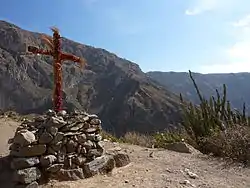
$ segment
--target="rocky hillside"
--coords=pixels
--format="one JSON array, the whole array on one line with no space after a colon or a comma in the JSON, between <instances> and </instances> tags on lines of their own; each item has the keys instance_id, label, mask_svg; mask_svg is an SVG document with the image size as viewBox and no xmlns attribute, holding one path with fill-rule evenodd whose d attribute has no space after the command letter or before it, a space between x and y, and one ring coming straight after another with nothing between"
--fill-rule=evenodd
<instances>
[{"instance_id":1,"label":"rocky hillside","mask_svg":"<svg viewBox=\"0 0 250 188\"><path fill-rule=\"evenodd\" d=\"M205 74L193 73L193 77L194 77L199 88L203 95L207 98L212 95L216 95L215 89L218 89L221 93L223 88L223 84L226 84L227 88L227 92L228 100L230 100L233 107L235 108L242 109L243 102L245 102L249 113L250 111L250 92L249 87L250 73L223 74ZM180 72L148 72L147 75L151 78L155 80L166 88L167 88L171 91L175 92L177 94L182 93L185 98L198 104L199 100L191 80L189 77L188 73Z\"/></svg>"},{"instance_id":2,"label":"rocky hillside","mask_svg":"<svg viewBox=\"0 0 250 188\"><path fill-rule=\"evenodd\" d=\"M64 103L67 110L75 108L97 114L102 119L104 129L120 135L128 131L150 132L167 128L180 121L179 100L177 96L165 89L143 73L137 64L121 58L103 49L95 48L74 42L67 39L63 39L63 50L85 58L88 63L87 69L81 70L74 64L70 62L65 63L63 75L64 77ZM52 106L51 100L52 92L52 61L51 57L28 55L25 54L28 45L33 45L39 47L45 47L41 42L40 34L27 31L4 21L0 21L0 108L4 110L15 110L20 113L41 113Z\"/></svg>"}]
</instances>

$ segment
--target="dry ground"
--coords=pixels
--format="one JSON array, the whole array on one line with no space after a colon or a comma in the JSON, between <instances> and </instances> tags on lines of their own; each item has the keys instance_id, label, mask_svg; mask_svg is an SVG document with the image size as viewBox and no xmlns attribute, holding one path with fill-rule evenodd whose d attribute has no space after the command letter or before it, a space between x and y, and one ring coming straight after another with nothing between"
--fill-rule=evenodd
<instances>
[{"instance_id":1,"label":"dry ground","mask_svg":"<svg viewBox=\"0 0 250 188\"><path fill-rule=\"evenodd\" d=\"M100 188L128 188L132 187L145 188L177 188L186 187L215 188L250 188L250 169L241 167L240 165L227 165L223 162L198 153L190 154L183 154L171 151L158 149L149 149L137 146L122 144L118 144L109 142L105 142L105 148L108 150L115 147L120 147L128 153L131 159L131 164L123 168L115 169L111 175L105 176L99 176L74 182L53 182L41 187L46 188ZM8 148L7 139L13 136L17 123L8 119L0 119L0 154L5 155L8 153ZM0 188L7 188L3 182L9 180L4 169L8 167L2 165L0 169ZM196 179L191 178L186 174L185 169L190 169L190 171L198 175ZM152 157L149 156L152 151L153 153Z\"/></svg>"}]
</instances>

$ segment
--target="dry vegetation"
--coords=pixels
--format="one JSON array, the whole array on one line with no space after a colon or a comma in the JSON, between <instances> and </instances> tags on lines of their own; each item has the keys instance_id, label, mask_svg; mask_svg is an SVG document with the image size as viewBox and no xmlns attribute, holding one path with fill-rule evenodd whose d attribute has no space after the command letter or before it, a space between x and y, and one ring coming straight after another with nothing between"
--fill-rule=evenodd
<instances>
[{"instance_id":1,"label":"dry vegetation","mask_svg":"<svg viewBox=\"0 0 250 188\"><path fill-rule=\"evenodd\" d=\"M180 99L183 105L183 121L184 129L173 132L173 131L164 132L153 135L144 135L133 132L126 133L123 137L118 139L107 133L104 137L113 141L122 142L148 147L155 147L164 148L169 143L183 141L183 140L191 145L205 154L211 154L217 157L228 159L246 164L250 164L250 124L249 117L246 116L245 109L245 105L243 105L243 111L232 110L230 103L227 99L226 85L223 85L223 91L222 96L216 89L217 97L211 96L209 100L205 99L202 95L190 71L190 77L192 80L197 93L200 99L200 105L195 105L191 103L185 103L180 94Z\"/></svg>"}]
</instances>

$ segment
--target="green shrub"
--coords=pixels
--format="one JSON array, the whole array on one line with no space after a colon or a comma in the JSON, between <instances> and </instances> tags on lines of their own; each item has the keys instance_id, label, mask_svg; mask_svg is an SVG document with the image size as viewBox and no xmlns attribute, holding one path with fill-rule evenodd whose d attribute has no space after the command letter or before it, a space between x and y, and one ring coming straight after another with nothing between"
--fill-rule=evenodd
<instances>
[{"instance_id":1,"label":"green shrub","mask_svg":"<svg viewBox=\"0 0 250 188\"><path fill-rule=\"evenodd\" d=\"M195 144L200 151L204 153L211 153L216 156L228 158L242 162L246 163L250 158L249 150L250 148L250 134L249 117L246 116L245 109L245 104L243 104L243 111L231 110L231 106L229 101L227 99L226 84L223 85L223 93L222 98L217 89L216 91L217 97L211 96L208 101L202 96L200 91L192 75L191 71L188 72L193 83L200 101L200 105L195 105L191 103L187 104L184 101L180 93L180 98L183 105L183 124L185 128L187 133L191 139L195 141Z\"/></svg>"}]
</instances>

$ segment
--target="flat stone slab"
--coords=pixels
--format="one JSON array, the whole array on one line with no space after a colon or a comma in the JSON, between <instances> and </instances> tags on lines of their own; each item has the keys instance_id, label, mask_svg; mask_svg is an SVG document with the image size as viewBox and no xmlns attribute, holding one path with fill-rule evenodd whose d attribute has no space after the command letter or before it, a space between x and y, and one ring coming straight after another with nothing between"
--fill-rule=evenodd
<instances>
[{"instance_id":1,"label":"flat stone slab","mask_svg":"<svg viewBox=\"0 0 250 188\"><path fill-rule=\"evenodd\" d=\"M11 163L11 168L14 169L22 169L31 167L40 163L39 158L37 157L31 157L29 158L13 158L12 162Z\"/></svg>"},{"instance_id":2,"label":"flat stone slab","mask_svg":"<svg viewBox=\"0 0 250 188\"><path fill-rule=\"evenodd\" d=\"M103 156L95 158L94 160L90 162L85 164L83 167L83 169L85 177L90 177L100 173L103 174L111 172L114 169L115 165L115 161L112 155L103 155Z\"/></svg>"}]
</instances>

